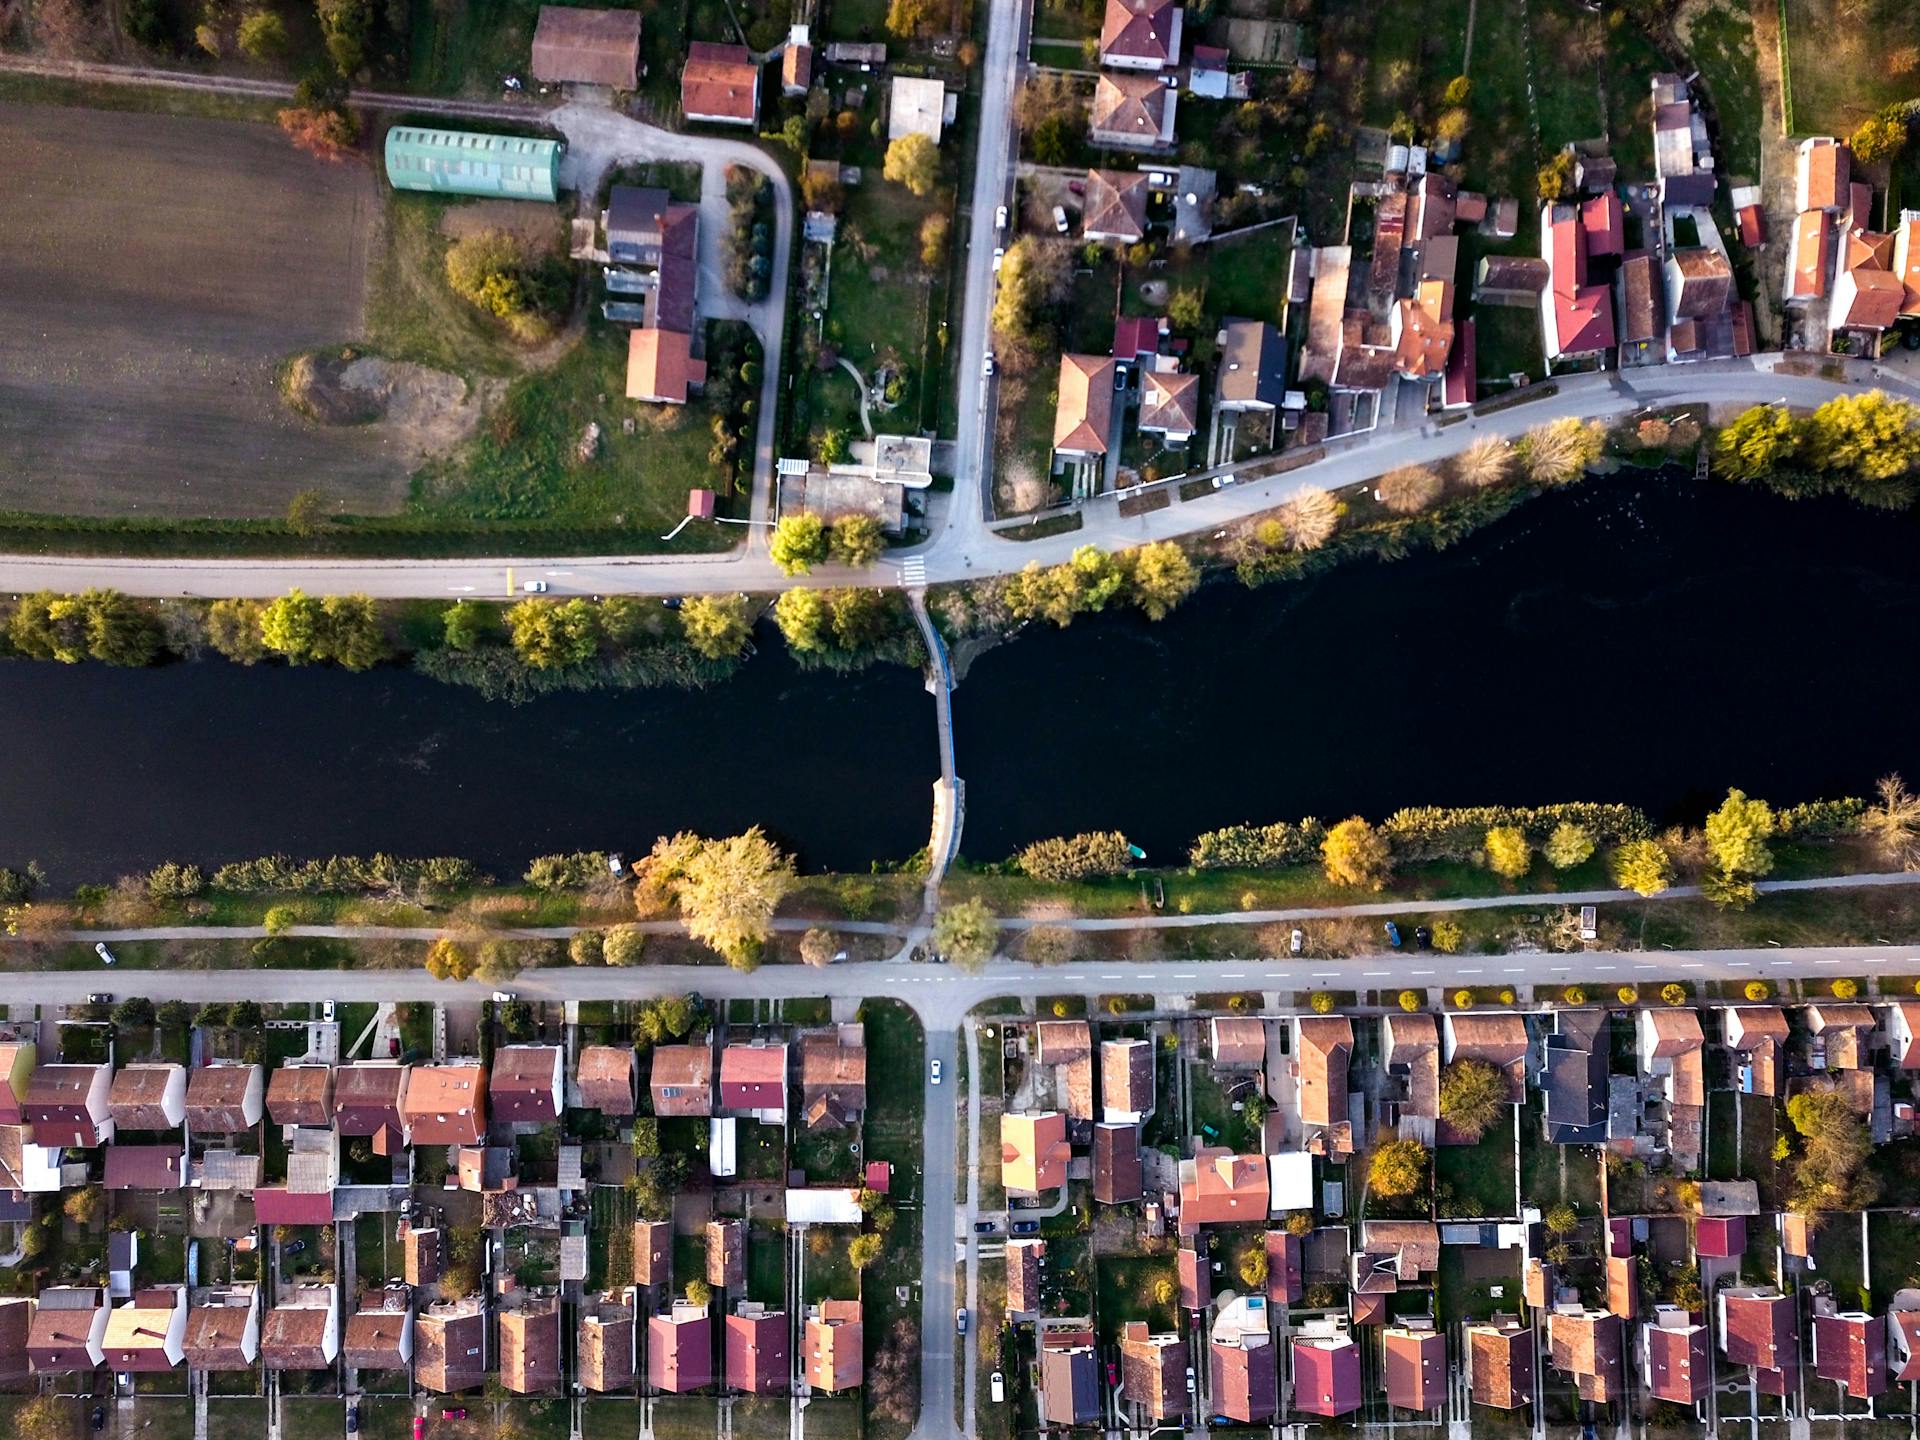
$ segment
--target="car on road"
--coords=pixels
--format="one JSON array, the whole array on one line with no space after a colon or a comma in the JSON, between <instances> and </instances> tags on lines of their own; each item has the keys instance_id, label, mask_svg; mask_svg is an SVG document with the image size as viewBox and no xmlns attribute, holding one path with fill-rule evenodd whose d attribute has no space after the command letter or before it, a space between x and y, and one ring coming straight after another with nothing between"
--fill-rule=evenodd
<instances>
[{"instance_id":1,"label":"car on road","mask_svg":"<svg viewBox=\"0 0 1920 1440\"><path fill-rule=\"evenodd\" d=\"M107 992L93 992L88 995L87 1000L88 1004L104 1006L112 1004L113 996Z\"/></svg>"},{"instance_id":2,"label":"car on road","mask_svg":"<svg viewBox=\"0 0 1920 1440\"><path fill-rule=\"evenodd\" d=\"M996 209L995 231L1004 231L1008 225L1009 217L1009 211L1007 205L1001 205Z\"/></svg>"},{"instance_id":3,"label":"car on road","mask_svg":"<svg viewBox=\"0 0 1920 1440\"><path fill-rule=\"evenodd\" d=\"M442 1418L450 1420L464 1420L467 1416L467 1408L463 1406L442 1408Z\"/></svg>"},{"instance_id":4,"label":"car on road","mask_svg":"<svg viewBox=\"0 0 1920 1440\"><path fill-rule=\"evenodd\" d=\"M983 377L990 378L996 373L996 360L993 352L987 352L983 361Z\"/></svg>"},{"instance_id":5,"label":"car on road","mask_svg":"<svg viewBox=\"0 0 1920 1440\"><path fill-rule=\"evenodd\" d=\"M1039 1222L1030 1220L1024 1220L1011 1223L1010 1229L1014 1235L1030 1235L1038 1232L1040 1228Z\"/></svg>"},{"instance_id":6,"label":"car on road","mask_svg":"<svg viewBox=\"0 0 1920 1440\"><path fill-rule=\"evenodd\" d=\"M93 1431L98 1432L103 1430L105 1426L106 1414L103 1406L95 1406L91 1413L91 1427Z\"/></svg>"},{"instance_id":7,"label":"car on road","mask_svg":"<svg viewBox=\"0 0 1920 1440\"><path fill-rule=\"evenodd\" d=\"M970 1316L967 1309L962 1307L956 1310L956 1331L958 1335L964 1336L968 1333Z\"/></svg>"},{"instance_id":8,"label":"car on road","mask_svg":"<svg viewBox=\"0 0 1920 1440\"><path fill-rule=\"evenodd\" d=\"M546 593L549 589L549 583L544 580L535 580L524 581L520 587L523 593L535 594Z\"/></svg>"},{"instance_id":9,"label":"car on road","mask_svg":"<svg viewBox=\"0 0 1920 1440\"><path fill-rule=\"evenodd\" d=\"M355 1404L348 1407L346 1414L346 1433L350 1435L357 1433L359 1426L359 1406Z\"/></svg>"},{"instance_id":10,"label":"car on road","mask_svg":"<svg viewBox=\"0 0 1920 1440\"><path fill-rule=\"evenodd\" d=\"M117 963L116 958L104 942L96 942L94 949L96 954L105 965L112 965Z\"/></svg>"},{"instance_id":11,"label":"car on road","mask_svg":"<svg viewBox=\"0 0 1920 1440\"><path fill-rule=\"evenodd\" d=\"M1110 1388L1118 1387L1119 1383L1119 1370L1116 1362L1109 1360L1106 1366L1107 1383Z\"/></svg>"},{"instance_id":12,"label":"car on road","mask_svg":"<svg viewBox=\"0 0 1920 1440\"><path fill-rule=\"evenodd\" d=\"M1185 1383L1187 1392L1191 1394L1196 1392L1197 1387L1195 1369L1190 1365L1186 1368Z\"/></svg>"},{"instance_id":13,"label":"car on road","mask_svg":"<svg viewBox=\"0 0 1920 1440\"><path fill-rule=\"evenodd\" d=\"M1055 205L1052 211L1052 216L1057 234L1068 234L1069 226L1067 212L1063 206Z\"/></svg>"},{"instance_id":14,"label":"car on road","mask_svg":"<svg viewBox=\"0 0 1920 1440\"><path fill-rule=\"evenodd\" d=\"M389 1038L389 1057L399 1057L401 1053L401 1045L399 1037L393 1036Z\"/></svg>"},{"instance_id":15,"label":"car on road","mask_svg":"<svg viewBox=\"0 0 1920 1440\"><path fill-rule=\"evenodd\" d=\"M943 1067L942 1062L938 1057L930 1061L930 1084L937 1086L942 1083Z\"/></svg>"},{"instance_id":16,"label":"car on road","mask_svg":"<svg viewBox=\"0 0 1920 1440\"><path fill-rule=\"evenodd\" d=\"M1387 940L1391 948L1398 949L1402 948L1403 942L1401 933L1395 921L1387 921L1384 925L1384 929Z\"/></svg>"},{"instance_id":17,"label":"car on road","mask_svg":"<svg viewBox=\"0 0 1920 1440\"><path fill-rule=\"evenodd\" d=\"M492 992L492 1001L497 1004L512 1003L515 998L514 992L498 990Z\"/></svg>"}]
</instances>

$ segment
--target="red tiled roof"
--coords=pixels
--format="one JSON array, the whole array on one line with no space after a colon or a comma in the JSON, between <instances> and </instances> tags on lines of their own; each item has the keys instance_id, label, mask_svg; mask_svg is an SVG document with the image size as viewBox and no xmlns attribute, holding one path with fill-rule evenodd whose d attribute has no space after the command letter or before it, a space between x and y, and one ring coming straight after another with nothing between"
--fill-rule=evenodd
<instances>
[{"instance_id":1,"label":"red tiled roof","mask_svg":"<svg viewBox=\"0 0 1920 1440\"><path fill-rule=\"evenodd\" d=\"M706 362L691 355L691 336L677 331L651 328L636 328L630 332L626 385L627 398L638 400L674 403L685 403L692 389L705 383Z\"/></svg>"},{"instance_id":2,"label":"red tiled roof","mask_svg":"<svg viewBox=\"0 0 1920 1440\"><path fill-rule=\"evenodd\" d=\"M1099 51L1132 59L1154 60L1164 64L1178 57L1171 54L1171 44L1175 36L1174 17L1178 7L1174 0L1106 0Z\"/></svg>"},{"instance_id":3,"label":"red tiled roof","mask_svg":"<svg viewBox=\"0 0 1920 1440\"><path fill-rule=\"evenodd\" d=\"M682 110L688 118L753 122L757 115L759 68L745 46L696 41L690 44L681 79Z\"/></svg>"},{"instance_id":4,"label":"red tiled roof","mask_svg":"<svg viewBox=\"0 0 1920 1440\"><path fill-rule=\"evenodd\" d=\"M1358 1349L1350 1339L1320 1343L1297 1337L1293 1342L1293 1408L1312 1414L1331 1417L1349 1413L1361 1404L1360 1363Z\"/></svg>"}]
</instances>

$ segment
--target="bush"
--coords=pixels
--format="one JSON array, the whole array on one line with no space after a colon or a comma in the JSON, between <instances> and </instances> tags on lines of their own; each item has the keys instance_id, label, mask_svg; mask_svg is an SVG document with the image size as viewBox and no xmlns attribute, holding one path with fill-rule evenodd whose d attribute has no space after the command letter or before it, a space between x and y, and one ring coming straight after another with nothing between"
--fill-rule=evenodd
<instances>
[{"instance_id":1,"label":"bush","mask_svg":"<svg viewBox=\"0 0 1920 1440\"><path fill-rule=\"evenodd\" d=\"M1280 822L1262 826L1238 825L1203 833L1195 841L1189 852L1190 863L1199 869L1248 868L1268 868L1307 863L1315 858L1326 831L1319 820L1309 817L1295 824Z\"/></svg>"},{"instance_id":2,"label":"bush","mask_svg":"<svg viewBox=\"0 0 1920 1440\"><path fill-rule=\"evenodd\" d=\"M1391 851L1386 835L1372 827L1361 817L1355 816L1342 821L1330 829L1321 844L1324 871L1329 881L1335 884L1379 890L1383 888L1391 862Z\"/></svg>"},{"instance_id":3,"label":"bush","mask_svg":"<svg viewBox=\"0 0 1920 1440\"><path fill-rule=\"evenodd\" d=\"M515 337L528 343L544 338L551 328L551 318L564 307L571 291L571 276L566 266L550 255L532 253L518 238L498 230L479 230L458 239L447 251L444 268L450 288L475 308L503 322Z\"/></svg>"},{"instance_id":4,"label":"bush","mask_svg":"<svg viewBox=\"0 0 1920 1440\"><path fill-rule=\"evenodd\" d=\"M1092 832L1038 841L1022 849L1014 858L1014 863L1028 876L1048 883L1071 883L1091 878L1121 874L1132 864L1129 843L1121 832Z\"/></svg>"},{"instance_id":5,"label":"bush","mask_svg":"<svg viewBox=\"0 0 1920 1440\"><path fill-rule=\"evenodd\" d=\"M604 933L595 929L584 929L575 932L568 940L568 953L571 963L577 966L596 966L604 963Z\"/></svg>"},{"instance_id":6,"label":"bush","mask_svg":"<svg viewBox=\"0 0 1920 1440\"><path fill-rule=\"evenodd\" d=\"M1772 987L1764 980L1755 979L1748 982L1743 990L1746 1000L1757 1002L1764 1001L1770 998L1772 994Z\"/></svg>"},{"instance_id":7,"label":"bush","mask_svg":"<svg viewBox=\"0 0 1920 1440\"><path fill-rule=\"evenodd\" d=\"M554 892L584 889L610 874L606 852L572 852L538 857L529 864L524 877L528 884L541 891Z\"/></svg>"},{"instance_id":8,"label":"bush","mask_svg":"<svg viewBox=\"0 0 1920 1440\"><path fill-rule=\"evenodd\" d=\"M1462 988L1453 994L1453 1003L1456 1008L1464 1010L1472 1008L1475 1002L1471 990Z\"/></svg>"},{"instance_id":9,"label":"bush","mask_svg":"<svg viewBox=\"0 0 1920 1440\"><path fill-rule=\"evenodd\" d=\"M1587 1004L1587 994L1583 987L1576 985L1568 985L1563 992L1563 1002L1569 1005L1580 1006Z\"/></svg>"},{"instance_id":10,"label":"bush","mask_svg":"<svg viewBox=\"0 0 1920 1440\"><path fill-rule=\"evenodd\" d=\"M1402 990L1398 996L1398 1003L1403 1012L1412 1013L1420 1008L1423 998L1416 992L1412 990Z\"/></svg>"},{"instance_id":11,"label":"bush","mask_svg":"<svg viewBox=\"0 0 1920 1440\"><path fill-rule=\"evenodd\" d=\"M1443 918L1435 922L1431 929L1431 941L1436 950L1446 954L1457 954L1464 944L1466 939L1464 929L1458 922Z\"/></svg>"},{"instance_id":12,"label":"bush","mask_svg":"<svg viewBox=\"0 0 1920 1440\"><path fill-rule=\"evenodd\" d=\"M1670 1006L1677 1006L1685 1003L1688 994L1683 986L1676 982L1670 982L1661 989L1661 999Z\"/></svg>"},{"instance_id":13,"label":"bush","mask_svg":"<svg viewBox=\"0 0 1920 1440\"><path fill-rule=\"evenodd\" d=\"M1410 1139L1397 1139L1385 1143L1375 1150L1369 1166L1369 1187L1373 1193L1389 1198L1405 1198L1419 1193L1427 1183L1430 1156L1425 1147Z\"/></svg>"},{"instance_id":14,"label":"bush","mask_svg":"<svg viewBox=\"0 0 1920 1440\"><path fill-rule=\"evenodd\" d=\"M146 888L149 896L156 899L185 899L200 895L206 889L206 879L200 868L194 865L167 862L155 867L146 878Z\"/></svg>"},{"instance_id":15,"label":"bush","mask_svg":"<svg viewBox=\"0 0 1920 1440\"><path fill-rule=\"evenodd\" d=\"M1616 992L1617 998L1622 1005L1634 1005L1638 999L1637 988L1631 985L1621 985Z\"/></svg>"},{"instance_id":16,"label":"bush","mask_svg":"<svg viewBox=\"0 0 1920 1440\"><path fill-rule=\"evenodd\" d=\"M1855 980L1848 978L1839 978L1832 983L1831 990L1834 997L1841 1000L1853 1000L1859 995L1859 985Z\"/></svg>"},{"instance_id":17,"label":"bush","mask_svg":"<svg viewBox=\"0 0 1920 1440\"><path fill-rule=\"evenodd\" d=\"M1334 999L1330 992L1322 990L1313 993L1310 1000L1310 1006L1314 1013L1322 1015L1328 1014L1334 1009Z\"/></svg>"},{"instance_id":18,"label":"bush","mask_svg":"<svg viewBox=\"0 0 1920 1440\"><path fill-rule=\"evenodd\" d=\"M441 891L467 888L485 882L471 862L455 858L404 859L378 853L372 857L337 856L324 860L295 861L281 854L220 866L213 875L212 886L217 890L241 893L388 893L414 886Z\"/></svg>"}]
</instances>

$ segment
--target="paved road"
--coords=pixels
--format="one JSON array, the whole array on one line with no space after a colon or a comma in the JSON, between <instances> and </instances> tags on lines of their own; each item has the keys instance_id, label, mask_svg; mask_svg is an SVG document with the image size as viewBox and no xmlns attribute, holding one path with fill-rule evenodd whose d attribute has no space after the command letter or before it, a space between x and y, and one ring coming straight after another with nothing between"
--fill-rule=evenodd
<instances>
[{"instance_id":1,"label":"paved road","mask_svg":"<svg viewBox=\"0 0 1920 1440\"><path fill-rule=\"evenodd\" d=\"M936 1087L921 1077L925 1093L925 1119L923 1127L921 1369L921 1417L915 1433L922 1440L943 1440L972 1433L954 1428L954 1383L956 1352L955 1231L956 1195L958 1032L952 1023L927 1026L926 1051L929 1067L937 1059L943 1070L943 1083Z\"/></svg>"}]
</instances>

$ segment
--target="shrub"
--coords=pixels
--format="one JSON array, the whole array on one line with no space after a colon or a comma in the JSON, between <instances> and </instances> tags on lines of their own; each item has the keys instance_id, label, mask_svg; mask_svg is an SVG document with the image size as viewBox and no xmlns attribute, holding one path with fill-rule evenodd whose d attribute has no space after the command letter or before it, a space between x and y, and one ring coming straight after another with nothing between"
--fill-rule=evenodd
<instances>
[{"instance_id":1,"label":"shrub","mask_svg":"<svg viewBox=\"0 0 1920 1440\"><path fill-rule=\"evenodd\" d=\"M1687 998L1687 993L1684 986L1676 982L1670 982L1662 988L1660 993L1663 1001L1670 1006L1677 1006L1683 1004Z\"/></svg>"},{"instance_id":2,"label":"shrub","mask_svg":"<svg viewBox=\"0 0 1920 1440\"><path fill-rule=\"evenodd\" d=\"M1586 1005L1588 997L1584 988L1578 985L1568 985L1563 992L1563 1001L1567 1004L1577 1006Z\"/></svg>"},{"instance_id":3,"label":"shrub","mask_svg":"<svg viewBox=\"0 0 1920 1440\"><path fill-rule=\"evenodd\" d=\"M1399 993L1398 1003L1403 1012L1412 1013L1420 1008L1423 998L1416 992L1412 990L1404 990Z\"/></svg>"},{"instance_id":4,"label":"shrub","mask_svg":"<svg viewBox=\"0 0 1920 1440\"><path fill-rule=\"evenodd\" d=\"M1583 863L1593 855L1595 847L1593 838L1584 827L1571 821L1561 821L1554 828L1543 847L1543 853L1550 864L1557 870L1568 869Z\"/></svg>"},{"instance_id":5,"label":"shrub","mask_svg":"<svg viewBox=\"0 0 1920 1440\"><path fill-rule=\"evenodd\" d=\"M529 864L524 877L528 884L541 891L552 892L584 889L609 874L607 855L603 852L574 852L537 857Z\"/></svg>"},{"instance_id":6,"label":"shrub","mask_svg":"<svg viewBox=\"0 0 1920 1440\"><path fill-rule=\"evenodd\" d=\"M1512 1005L1516 1000L1516 992L1510 987L1502 989L1499 993L1499 999L1502 1004Z\"/></svg>"},{"instance_id":7,"label":"shrub","mask_svg":"<svg viewBox=\"0 0 1920 1440\"><path fill-rule=\"evenodd\" d=\"M604 963L604 933L595 929L584 929L575 932L568 940L568 953L571 963L577 966L596 966Z\"/></svg>"},{"instance_id":8,"label":"shrub","mask_svg":"<svg viewBox=\"0 0 1920 1440\"><path fill-rule=\"evenodd\" d=\"M1457 954L1464 944L1466 937L1463 927L1456 921L1443 918L1435 922L1431 929L1431 941L1436 950L1448 954Z\"/></svg>"},{"instance_id":9,"label":"shrub","mask_svg":"<svg viewBox=\"0 0 1920 1440\"><path fill-rule=\"evenodd\" d=\"M1637 1002L1638 996L1636 987L1629 985L1621 985L1616 992L1619 1002L1624 1005L1631 1005Z\"/></svg>"},{"instance_id":10,"label":"shrub","mask_svg":"<svg viewBox=\"0 0 1920 1440\"><path fill-rule=\"evenodd\" d=\"M1768 1000L1773 992L1771 986L1764 980L1755 979L1748 981L1744 988L1744 995L1747 1000L1756 1002Z\"/></svg>"},{"instance_id":11,"label":"shrub","mask_svg":"<svg viewBox=\"0 0 1920 1440\"><path fill-rule=\"evenodd\" d=\"M1859 993L1859 985L1855 980L1848 978L1839 978L1832 983L1831 990L1834 997L1841 1000L1850 1000L1856 998Z\"/></svg>"},{"instance_id":12,"label":"shrub","mask_svg":"<svg viewBox=\"0 0 1920 1440\"><path fill-rule=\"evenodd\" d=\"M1471 990L1462 988L1453 994L1453 1003L1457 1009L1471 1009L1475 1003Z\"/></svg>"},{"instance_id":13,"label":"shrub","mask_svg":"<svg viewBox=\"0 0 1920 1440\"><path fill-rule=\"evenodd\" d=\"M1310 1006L1314 1013L1324 1015L1329 1013L1335 1008L1332 993L1323 990L1314 992L1310 1000Z\"/></svg>"},{"instance_id":14,"label":"shrub","mask_svg":"<svg viewBox=\"0 0 1920 1440\"><path fill-rule=\"evenodd\" d=\"M1370 826L1362 817L1354 816L1340 822L1329 830L1321 846L1325 874L1332 883L1378 890L1383 888L1390 864L1391 852L1386 835Z\"/></svg>"},{"instance_id":15,"label":"shrub","mask_svg":"<svg viewBox=\"0 0 1920 1440\"><path fill-rule=\"evenodd\" d=\"M1203 833L1195 841L1189 852L1190 863L1200 869L1235 868L1268 868L1305 863L1313 859L1326 832L1319 820L1309 817L1295 824L1280 822L1262 826L1238 825Z\"/></svg>"},{"instance_id":16,"label":"shrub","mask_svg":"<svg viewBox=\"0 0 1920 1440\"><path fill-rule=\"evenodd\" d=\"M646 942L646 933L633 923L613 926L605 932L602 944L602 954L606 965L622 967L631 966L641 962Z\"/></svg>"},{"instance_id":17,"label":"shrub","mask_svg":"<svg viewBox=\"0 0 1920 1440\"><path fill-rule=\"evenodd\" d=\"M1499 826L1486 831L1485 848L1489 868L1505 879L1520 879L1531 869L1531 848L1523 831L1518 826Z\"/></svg>"},{"instance_id":18,"label":"shrub","mask_svg":"<svg viewBox=\"0 0 1920 1440\"><path fill-rule=\"evenodd\" d=\"M1035 879L1051 883L1071 883L1091 878L1123 873L1131 864L1129 842L1121 832L1089 832L1067 837L1056 837L1035 842L1022 849L1013 859L1023 873Z\"/></svg>"},{"instance_id":19,"label":"shrub","mask_svg":"<svg viewBox=\"0 0 1920 1440\"><path fill-rule=\"evenodd\" d=\"M200 895L206 888L206 878L197 865L166 862L150 871L145 882L148 895L156 899L184 899Z\"/></svg>"}]
</instances>

